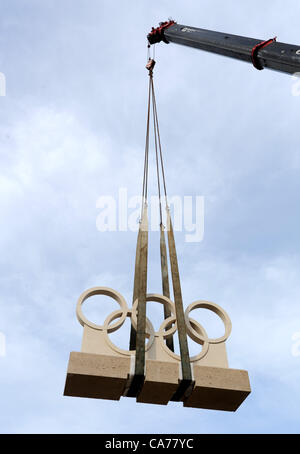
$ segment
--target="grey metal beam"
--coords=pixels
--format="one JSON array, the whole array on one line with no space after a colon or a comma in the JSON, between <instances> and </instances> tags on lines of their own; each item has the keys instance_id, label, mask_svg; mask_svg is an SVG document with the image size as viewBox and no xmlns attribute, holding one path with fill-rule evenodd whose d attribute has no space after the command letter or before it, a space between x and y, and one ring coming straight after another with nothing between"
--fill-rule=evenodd
<instances>
[{"instance_id":1,"label":"grey metal beam","mask_svg":"<svg viewBox=\"0 0 300 454\"><path fill-rule=\"evenodd\" d=\"M225 33L212 31L175 23L168 25L167 25L151 32L148 36L148 40L152 44L163 40L168 43L174 43L229 57L249 63L253 63L252 56L252 52L255 46L263 42L263 39L256 39ZM275 41L267 46L258 50L256 59L262 69L266 68L290 74L300 72L300 45L287 44Z\"/></svg>"}]
</instances>

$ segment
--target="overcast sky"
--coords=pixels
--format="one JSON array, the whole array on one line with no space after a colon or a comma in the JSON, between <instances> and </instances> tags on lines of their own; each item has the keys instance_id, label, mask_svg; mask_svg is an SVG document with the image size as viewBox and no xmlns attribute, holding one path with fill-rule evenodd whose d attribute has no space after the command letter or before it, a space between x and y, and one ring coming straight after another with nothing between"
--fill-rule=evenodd
<instances>
[{"instance_id":1,"label":"overcast sky","mask_svg":"<svg viewBox=\"0 0 300 454\"><path fill-rule=\"evenodd\" d=\"M99 232L96 227L97 201L103 195L118 196L119 188L127 188L129 195L139 195L141 190L147 90L146 35L151 28L171 16L182 24L263 39L277 35L280 42L300 44L299 27L300 4L295 0L236 1L122 0L2 0L0 22L0 72L6 76L6 97L0 97L0 146L1 266L0 331L6 338L6 356L0 356L0 433L277 433L299 432L300 383L300 350L293 339L300 331L300 240L299 191L300 187L299 118L300 98L292 95L293 80L290 76L269 71L257 71L250 65L173 44L156 46L155 82L169 193L173 195L199 195L205 198L205 234L201 243L185 243L185 232L176 234L185 307L197 299L207 299L223 306L232 319L233 330L228 343L229 367L248 370L253 392L235 414L184 408L174 402L165 407L137 404L134 399L123 398L118 402L62 397L70 351L80 351L82 329L75 317L76 300L84 290L93 286L109 286L120 292L131 304L136 233L130 232ZM149 292L160 292L158 250L154 248L150 254ZM103 319L112 309L106 301L94 305Z\"/></svg>"}]
</instances>

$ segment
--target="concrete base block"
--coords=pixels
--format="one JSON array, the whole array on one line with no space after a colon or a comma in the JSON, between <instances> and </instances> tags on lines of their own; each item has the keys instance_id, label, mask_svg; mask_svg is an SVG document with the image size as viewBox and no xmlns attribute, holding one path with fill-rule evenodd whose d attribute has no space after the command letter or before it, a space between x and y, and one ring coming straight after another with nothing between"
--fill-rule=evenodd
<instances>
[{"instance_id":1,"label":"concrete base block","mask_svg":"<svg viewBox=\"0 0 300 454\"><path fill-rule=\"evenodd\" d=\"M177 389L179 384L179 364L175 363L146 359L146 372L145 381L142 389L137 398L137 402L154 404L167 405Z\"/></svg>"},{"instance_id":2,"label":"concrete base block","mask_svg":"<svg viewBox=\"0 0 300 454\"><path fill-rule=\"evenodd\" d=\"M71 352L69 361L66 381L64 393L65 396L72 396L115 400L119 400L123 393L130 371L130 357L122 357L106 355L101 355L78 352Z\"/></svg>"},{"instance_id":3,"label":"concrete base block","mask_svg":"<svg viewBox=\"0 0 300 454\"><path fill-rule=\"evenodd\" d=\"M194 372L195 386L191 395L184 401L184 407L188 407L228 411L236 411L241 404L250 393L251 391L248 374L247 371L234 369L199 366L194 366Z\"/></svg>"}]
</instances>

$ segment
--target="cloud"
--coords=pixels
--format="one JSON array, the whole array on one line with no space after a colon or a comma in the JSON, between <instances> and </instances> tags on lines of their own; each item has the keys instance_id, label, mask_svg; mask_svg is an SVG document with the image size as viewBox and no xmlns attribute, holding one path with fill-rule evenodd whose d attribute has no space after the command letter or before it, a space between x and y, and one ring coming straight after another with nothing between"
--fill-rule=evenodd
<instances>
[{"instance_id":1,"label":"cloud","mask_svg":"<svg viewBox=\"0 0 300 454\"><path fill-rule=\"evenodd\" d=\"M291 2L290 9L283 10L281 2L266 1L264 17L257 15L258 1L244 4L212 2L201 5L188 1L184 11L179 1L156 4L118 2L113 5L91 1L88 9L64 0L62 14L49 2L18 2L11 0L0 19L3 36L3 49L0 64L7 81L7 96L1 98L0 127L1 286L0 331L5 335L7 356L0 358L1 431L11 433L133 433L171 433L288 432L297 431L299 399L299 358L292 355L293 334L299 331L299 285L298 196L299 192L298 109L299 98L291 96L291 80L286 76L266 71L258 73L249 65L174 45L156 46L155 81L169 195L201 195L205 197L205 232L203 242L195 246L184 243L184 233L176 232L177 245L185 306L198 299L212 300L226 309L233 321L233 331L228 343L229 365L249 370L253 393L235 415L186 409L175 403L159 408L123 398L119 403L62 397L69 352L80 349L82 330L75 317L76 300L85 289L97 285L105 285L117 289L131 304L136 236L133 232L97 232L97 199L105 194L116 198L120 187L127 187L129 197L141 193L147 86L145 33L150 27L171 14L179 21L194 26L265 38L278 33L282 41L297 42L297 2ZM149 255L149 292L161 289L157 236L152 234ZM149 189L156 191L152 177ZM100 316L105 316L106 303ZM119 340L124 342L125 330Z\"/></svg>"}]
</instances>

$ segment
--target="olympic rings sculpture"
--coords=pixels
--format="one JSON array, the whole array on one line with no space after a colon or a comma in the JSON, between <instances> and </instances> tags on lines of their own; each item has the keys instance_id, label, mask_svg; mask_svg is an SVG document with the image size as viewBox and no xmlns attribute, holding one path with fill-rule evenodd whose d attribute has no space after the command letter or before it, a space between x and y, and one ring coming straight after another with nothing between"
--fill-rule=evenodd
<instances>
[{"instance_id":1,"label":"olympic rings sculpture","mask_svg":"<svg viewBox=\"0 0 300 454\"><path fill-rule=\"evenodd\" d=\"M76 311L77 318L82 326L86 325L95 330L101 331L105 336L106 341L111 348L122 355L129 356L134 354L136 350L123 350L113 344L108 335L122 327L127 317L130 317L132 325L136 330L137 322L137 311L138 299L134 302L133 307L129 309L123 296L115 290L105 287L95 287L82 293L78 300ZM210 344L219 344L224 342L228 339L232 328L231 321L227 313L218 305L214 303L206 301L196 301L188 306L185 312L185 319L187 334L192 340L203 347L200 353L190 358L191 362L199 361L207 354ZM181 360L180 356L170 350L165 341L168 337L172 336L176 333L177 328L175 304L168 298L162 295L152 294L148 294L146 298L147 302L156 302L167 306L172 315L163 321L158 331L156 333L150 320L146 317L146 336L147 340L146 347L146 351L149 351L154 342L155 336L159 341L161 346L169 356L178 361ZM113 298L121 308L110 313L105 320L103 325L98 325L87 319L83 313L82 308L83 303L89 298L96 295L103 295ZM224 335L218 338L214 339L209 338L203 326L197 321L189 317L190 313L199 308L207 309L217 314L223 322L225 327L225 331Z\"/></svg>"}]
</instances>

